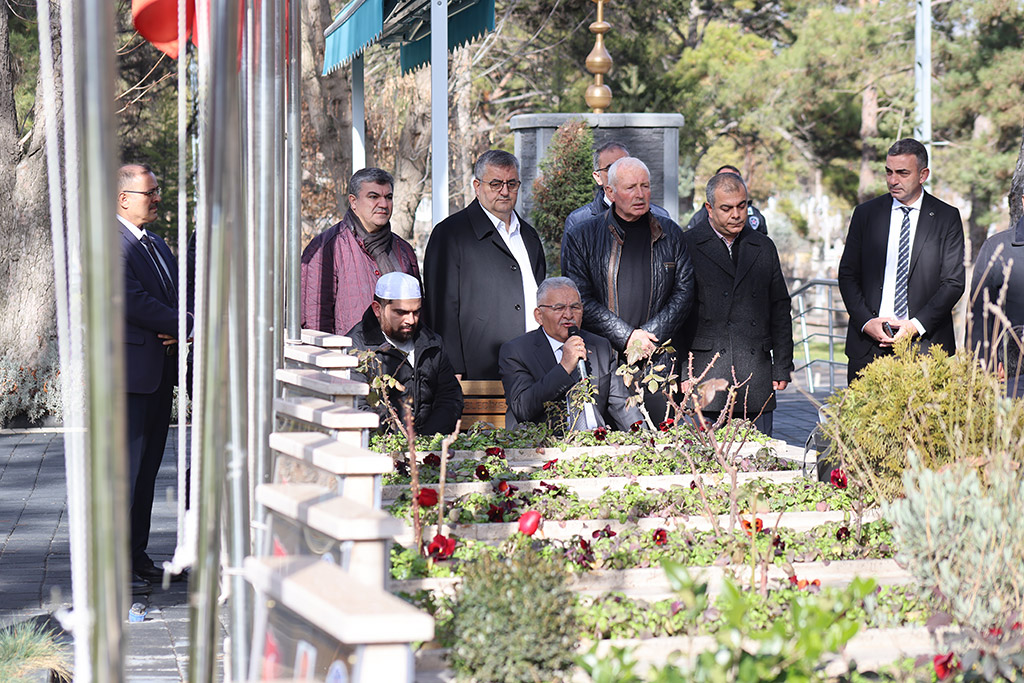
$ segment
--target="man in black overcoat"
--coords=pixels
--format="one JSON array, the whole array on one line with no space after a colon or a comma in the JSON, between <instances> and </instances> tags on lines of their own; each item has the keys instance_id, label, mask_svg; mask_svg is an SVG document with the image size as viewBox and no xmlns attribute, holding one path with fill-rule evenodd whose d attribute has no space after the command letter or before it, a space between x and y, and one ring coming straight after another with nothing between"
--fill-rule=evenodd
<instances>
[{"instance_id":1,"label":"man in black overcoat","mask_svg":"<svg viewBox=\"0 0 1024 683\"><path fill-rule=\"evenodd\" d=\"M890 353L894 341L906 337L918 337L923 351L935 343L953 355L956 347L952 313L965 288L964 235L959 211L924 191L923 185L929 176L927 149L919 142L908 138L895 142L888 151L885 167L888 193L857 206L854 210L838 272L838 283L849 317L846 349L850 381L875 358Z\"/></svg>"},{"instance_id":2,"label":"man in black overcoat","mask_svg":"<svg viewBox=\"0 0 1024 683\"><path fill-rule=\"evenodd\" d=\"M516 214L514 209L520 184L518 159L510 153L498 150L488 150L475 163L473 186L477 197L469 206L434 226L427 245L424 260L424 274L426 325L442 337L449 358L460 379L499 380L498 354L501 344L539 326L532 314L538 283L544 279L546 270L543 248L536 230Z\"/></svg>"},{"instance_id":3,"label":"man in black overcoat","mask_svg":"<svg viewBox=\"0 0 1024 683\"><path fill-rule=\"evenodd\" d=\"M687 378L690 353L694 377L699 376L714 359L714 364L704 379L721 378L737 388L732 415L753 420L760 431L771 436L776 391L785 390L793 369L793 345L790 308L791 302L775 245L766 235L751 228L747 220L748 196L744 181L736 174L722 173L711 178L706 187L706 208L709 220L684 233L693 264L696 281L697 303L684 326L680 347L679 363L682 375ZM704 410L705 418L714 419L725 409L728 393L723 391L717 394Z\"/></svg>"}]
</instances>

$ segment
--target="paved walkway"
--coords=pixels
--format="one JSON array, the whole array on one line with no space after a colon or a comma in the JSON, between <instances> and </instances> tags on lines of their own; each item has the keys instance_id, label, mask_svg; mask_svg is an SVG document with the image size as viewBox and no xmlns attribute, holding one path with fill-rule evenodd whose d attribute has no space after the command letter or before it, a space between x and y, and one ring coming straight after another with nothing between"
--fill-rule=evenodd
<instances>
[{"instance_id":1,"label":"paved walkway","mask_svg":"<svg viewBox=\"0 0 1024 683\"><path fill-rule=\"evenodd\" d=\"M63 450L64 440L60 429L31 429L27 430L0 430L0 627L32 618L42 618L57 610L70 607L71 581ZM181 582L165 590L155 587L149 603L149 612L144 623L124 624L127 681L184 681L187 664L188 630L188 605L187 582ZM175 434L173 427L157 485L150 553L157 564L170 559L175 546ZM801 377L779 396L774 425L775 437L802 448L817 419L817 405L827 398L827 389L811 395L801 390Z\"/></svg>"}]
</instances>

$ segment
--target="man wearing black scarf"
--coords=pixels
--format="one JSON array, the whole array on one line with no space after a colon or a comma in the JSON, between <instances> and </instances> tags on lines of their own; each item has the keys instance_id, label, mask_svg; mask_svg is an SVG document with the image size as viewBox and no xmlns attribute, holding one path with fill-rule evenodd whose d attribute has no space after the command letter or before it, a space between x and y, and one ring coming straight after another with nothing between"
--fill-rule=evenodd
<instances>
[{"instance_id":1,"label":"man wearing black scarf","mask_svg":"<svg viewBox=\"0 0 1024 683\"><path fill-rule=\"evenodd\" d=\"M343 335L359 321L372 300L376 282L384 274L397 271L407 273L419 279L419 271L414 250L408 242L391 232L390 219L393 209L393 177L382 169L368 168L355 172L348 184L349 210L341 221L314 238L304 250L301 261L302 327Z\"/></svg>"}]
</instances>

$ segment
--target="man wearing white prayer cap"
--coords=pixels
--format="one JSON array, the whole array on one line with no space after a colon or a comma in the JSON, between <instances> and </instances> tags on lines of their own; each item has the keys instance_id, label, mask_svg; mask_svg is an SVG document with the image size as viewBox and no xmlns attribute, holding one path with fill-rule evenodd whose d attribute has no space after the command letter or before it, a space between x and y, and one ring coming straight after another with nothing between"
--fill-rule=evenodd
<instances>
[{"instance_id":1,"label":"man wearing white prayer cap","mask_svg":"<svg viewBox=\"0 0 1024 683\"><path fill-rule=\"evenodd\" d=\"M452 365L445 353L440 336L421 325L419 321L422 304L421 285L415 277L401 272L392 272L381 276L376 285L373 300L360 321L348 333L355 349L373 351L374 355L351 373L352 379L369 382L376 376L389 376L396 381L394 388L381 389L381 399L376 406L370 406L365 399L360 399L360 408L378 412L383 430L397 431L396 418L404 425L407 409L406 403L410 400L415 431L420 435L446 434L452 432L463 408L463 396Z\"/></svg>"}]
</instances>

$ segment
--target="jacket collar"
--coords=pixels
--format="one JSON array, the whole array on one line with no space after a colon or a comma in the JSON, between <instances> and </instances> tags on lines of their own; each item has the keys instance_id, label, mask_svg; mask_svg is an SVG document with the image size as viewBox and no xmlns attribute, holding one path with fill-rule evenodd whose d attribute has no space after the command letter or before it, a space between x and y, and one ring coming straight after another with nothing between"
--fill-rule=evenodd
<instances>
[{"instance_id":1,"label":"jacket collar","mask_svg":"<svg viewBox=\"0 0 1024 683\"><path fill-rule=\"evenodd\" d=\"M619 225L618 221L614 215L614 204L604 212L603 220L609 230L619 245L623 245L625 235L624 231ZM645 216L650 228L652 237L651 242L655 242L663 237L664 233L660 223L649 208Z\"/></svg>"}]
</instances>

